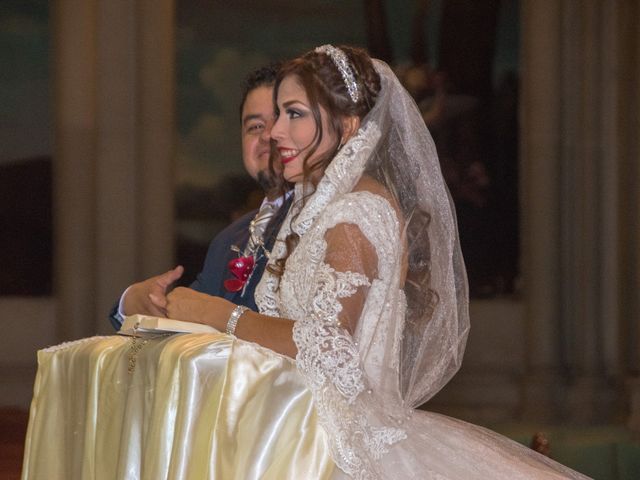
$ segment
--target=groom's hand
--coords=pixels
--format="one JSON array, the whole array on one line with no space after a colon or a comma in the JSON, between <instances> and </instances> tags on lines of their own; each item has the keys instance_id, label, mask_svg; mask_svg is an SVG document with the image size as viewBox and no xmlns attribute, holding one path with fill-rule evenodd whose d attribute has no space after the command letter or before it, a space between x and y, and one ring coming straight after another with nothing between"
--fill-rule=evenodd
<instances>
[{"instance_id":1,"label":"groom's hand","mask_svg":"<svg viewBox=\"0 0 640 480\"><path fill-rule=\"evenodd\" d=\"M166 295L172 284L182 276L184 269L182 266L178 266L162 274L150 278L144 281L134 284L126 291L123 302L123 313L127 315L142 314L163 317L167 317L166 306Z\"/></svg>"}]
</instances>

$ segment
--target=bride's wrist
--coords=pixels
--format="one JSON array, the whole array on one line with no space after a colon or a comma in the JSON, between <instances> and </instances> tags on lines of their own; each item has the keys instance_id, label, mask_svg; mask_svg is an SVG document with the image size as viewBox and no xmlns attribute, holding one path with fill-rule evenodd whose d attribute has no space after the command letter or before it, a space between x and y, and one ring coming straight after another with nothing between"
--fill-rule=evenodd
<instances>
[{"instance_id":1,"label":"bride's wrist","mask_svg":"<svg viewBox=\"0 0 640 480\"><path fill-rule=\"evenodd\" d=\"M225 332L230 335L235 335L235 331L238 323L240 319L249 309L248 307L241 305L236 305L233 309L229 315L225 329Z\"/></svg>"},{"instance_id":2,"label":"bride's wrist","mask_svg":"<svg viewBox=\"0 0 640 480\"><path fill-rule=\"evenodd\" d=\"M230 318L232 314L237 307L237 305L221 297L210 297L213 302L207 310L207 322L212 326L221 332L226 332L227 326Z\"/></svg>"}]
</instances>

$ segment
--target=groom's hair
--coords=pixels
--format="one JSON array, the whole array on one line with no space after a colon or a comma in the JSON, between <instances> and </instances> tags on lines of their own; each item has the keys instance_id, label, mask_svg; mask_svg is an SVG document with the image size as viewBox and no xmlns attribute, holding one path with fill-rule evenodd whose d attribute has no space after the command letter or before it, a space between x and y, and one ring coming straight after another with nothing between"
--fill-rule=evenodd
<instances>
[{"instance_id":1,"label":"groom's hair","mask_svg":"<svg viewBox=\"0 0 640 480\"><path fill-rule=\"evenodd\" d=\"M270 87L274 86L277 74L281 66L281 62L275 62L261 67L249 73L245 78L242 85L242 94L239 111L242 117L242 111L247 97L250 92L259 87L265 86Z\"/></svg>"}]
</instances>

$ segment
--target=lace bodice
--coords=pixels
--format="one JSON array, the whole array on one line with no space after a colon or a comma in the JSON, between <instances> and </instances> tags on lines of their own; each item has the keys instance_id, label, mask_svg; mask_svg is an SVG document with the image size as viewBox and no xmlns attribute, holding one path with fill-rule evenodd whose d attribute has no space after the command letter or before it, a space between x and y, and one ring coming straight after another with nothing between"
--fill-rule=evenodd
<instances>
[{"instance_id":1,"label":"lace bodice","mask_svg":"<svg viewBox=\"0 0 640 480\"><path fill-rule=\"evenodd\" d=\"M297 358L298 369L305 377L313 393L324 426L333 442L334 458L342 469L356 478L367 478L372 470L367 457L380 458L390 445L404 438L404 431L394 422L391 426L363 414L362 401L378 401L383 398L391 399L398 390L379 383L387 351L397 349L401 325L392 325L398 318L391 315L404 307L391 308L386 302L391 288L397 293L390 296L397 302L404 302L398 286L400 250L399 241L399 224L394 210L384 198L365 191L346 194L333 200L307 231L287 261L286 270L276 290L278 279L272 276L258 287L256 298L259 308L269 309L270 314L296 320L294 339L299 351ZM376 259L360 258L354 244L367 242L373 247ZM363 301L347 304L343 302L365 291ZM335 231L331 243L327 242L327 233ZM279 255L282 242L274 252ZM400 400L396 395L393 403L397 405ZM370 272L378 273L374 279ZM355 326L353 334L348 329Z\"/></svg>"}]
</instances>

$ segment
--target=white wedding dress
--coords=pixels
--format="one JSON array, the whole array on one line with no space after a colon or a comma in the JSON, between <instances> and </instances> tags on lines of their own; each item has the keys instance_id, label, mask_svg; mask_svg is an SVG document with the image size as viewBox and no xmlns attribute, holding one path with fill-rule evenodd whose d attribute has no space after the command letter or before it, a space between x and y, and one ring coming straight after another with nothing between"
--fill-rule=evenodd
<instances>
[{"instance_id":1,"label":"white wedding dress","mask_svg":"<svg viewBox=\"0 0 640 480\"><path fill-rule=\"evenodd\" d=\"M294 340L298 348L297 367L311 393L336 466L333 478L378 479L541 479L588 478L492 431L442 415L413 409L438 391L459 368L468 330L466 282L459 252L454 215L441 177L433 144L421 145L419 135L431 141L427 130L405 132L423 153L427 148L431 158L419 164L402 166L412 184L410 189L397 180L404 172L378 174L381 159L380 148L390 149L388 136L398 134L384 123L397 120L398 115L385 118L386 112L375 111L405 102L399 114L402 118L419 115L386 65L376 61L376 67L383 80L383 90L372 113L355 136L339 152L312 194L300 184L296 185L294 205L284 223L269 261L285 256L284 238L294 230L301 240L288 258L282 277L266 271L256 290L256 301L261 313L295 320ZM421 225L418 215L406 216L406 202L396 190L401 187L410 192L417 206L429 214ZM394 159L403 154L393 150ZM384 178L385 187L376 179Z\"/></svg>"}]
</instances>

